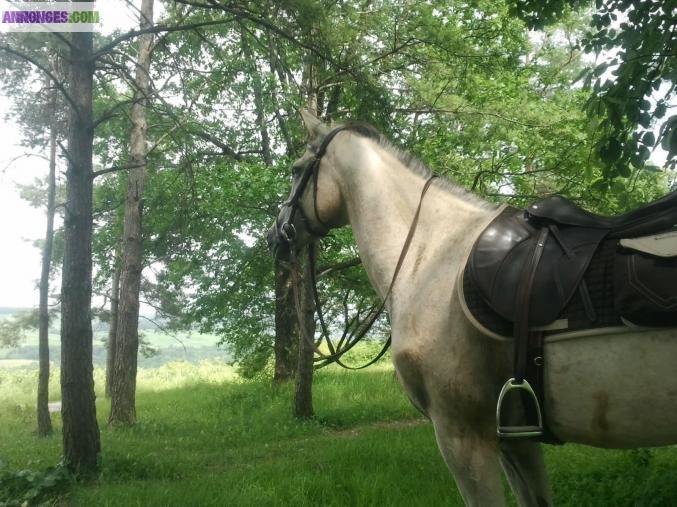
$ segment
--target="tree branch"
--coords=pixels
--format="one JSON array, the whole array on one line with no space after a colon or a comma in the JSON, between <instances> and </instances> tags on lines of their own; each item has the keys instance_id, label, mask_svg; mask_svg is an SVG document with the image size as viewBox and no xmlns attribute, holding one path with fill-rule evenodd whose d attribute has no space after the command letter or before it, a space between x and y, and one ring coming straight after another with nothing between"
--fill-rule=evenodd
<instances>
[{"instance_id":1,"label":"tree branch","mask_svg":"<svg viewBox=\"0 0 677 507\"><path fill-rule=\"evenodd\" d=\"M8 46L0 43L0 49L32 64L48 76L57 88L63 95L64 97L79 115L79 108L72 98L71 98L62 82L60 82L54 74L46 67L39 62L34 58L19 51L15 50Z\"/></svg>"},{"instance_id":2,"label":"tree branch","mask_svg":"<svg viewBox=\"0 0 677 507\"><path fill-rule=\"evenodd\" d=\"M29 153L25 153L20 155L16 156L9 160L9 161L2 170L3 174L13 163L22 158L36 157L41 158L49 162L49 158L45 156L40 154Z\"/></svg>"},{"instance_id":3,"label":"tree branch","mask_svg":"<svg viewBox=\"0 0 677 507\"><path fill-rule=\"evenodd\" d=\"M92 172L91 175L92 178L96 178L98 176L109 173L124 170L132 169L140 167L144 167L145 163L139 164L128 164L120 166L115 166L101 170Z\"/></svg>"},{"instance_id":4,"label":"tree branch","mask_svg":"<svg viewBox=\"0 0 677 507\"><path fill-rule=\"evenodd\" d=\"M318 270L317 277L318 279L329 274L349 268L355 266L360 265L362 261L359 257L355 258L329 265L321 266Z\"/></svg>"},{"instance_id":5,"label":"tree branch","mask_svg":"<svg viewBox=\"0 0 677 507\"><path fill-rule=\"evenodd\" d=\"M93 54L92 59L94 61L98 59L112 50L120 43L140 35L151 33L166 33L179 31L192 30L200 27L220 25L230 23L236 20L237 17L211 21L176 26L158 25L147 29L130 31L125 34L118 37L109 43L100 48Z\"/></svg>"},{"instance_id":6,"label":"tree branch","mask_svg":"<svg viewBox=\"0 0 677 507\"><path fill-rule=\"evenodd\" d=\"M431 107L427 108L398 108L394 111L401 113L421 114L444 113L448 114L486 116L494 117L506 122L530 128L540 128L544 129L552 127L555 124L544 124L546 125L527 123L503 116L497 113L482 111L474 111L458 109L449 109Z\"/></svg>"}]
</instances>

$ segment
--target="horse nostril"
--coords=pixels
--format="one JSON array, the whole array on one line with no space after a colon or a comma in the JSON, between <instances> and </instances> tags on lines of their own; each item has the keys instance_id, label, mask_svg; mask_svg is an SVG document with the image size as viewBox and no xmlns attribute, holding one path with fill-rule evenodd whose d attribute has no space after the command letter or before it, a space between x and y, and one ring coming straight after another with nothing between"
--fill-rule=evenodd
<instances>
[{"instance_id":1,"label":"horse nostril","mask_svg":"<svg viewBox=\"0 0 677 507\"><path fill-rule=\"evenodd\" d=\"M280 232L282 239L289 243L295 239L296 235L296 230L293 224L287 222L282 225Z\"/></svg>"}]
</instances>

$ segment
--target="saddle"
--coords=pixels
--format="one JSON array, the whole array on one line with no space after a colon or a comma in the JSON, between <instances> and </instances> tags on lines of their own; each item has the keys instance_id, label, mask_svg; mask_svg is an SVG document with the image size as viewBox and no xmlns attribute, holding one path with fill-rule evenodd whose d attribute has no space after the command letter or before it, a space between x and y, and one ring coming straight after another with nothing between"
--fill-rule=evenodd
<instances>
[{"instance_id":1,"label":"saddle","mask_svg":"<svg viewBox=\"0 0 677 507\"><path fill-rule=\"evenodd\" d=\"M677 325L677 191L641 208L625 214L611 217L591 214L560 195L538 200L525 210L508 207L481 233L470 254L464 277L469 279L485 304L502 319L512 323L515 344L515 376L506 382L499 396L497 411L497 432L501 438L537 437L551 442L557 440L543 428L542 410L543 330L557 320L574 296L581 301L589 322L598 321L597 311L589 292L585 276L593 258L600 250L611 251L614 274L614 298L621 300L621 317L635 314L640 319L650 317L643 325ZM518 390L531 424L512 426L502 424L502 404L509 391ZM622 259L616 250L627 249ZM663 255L654 255L657 248ZM663 240L657 241L659 232Z\"/></svg>"}]
</instances>

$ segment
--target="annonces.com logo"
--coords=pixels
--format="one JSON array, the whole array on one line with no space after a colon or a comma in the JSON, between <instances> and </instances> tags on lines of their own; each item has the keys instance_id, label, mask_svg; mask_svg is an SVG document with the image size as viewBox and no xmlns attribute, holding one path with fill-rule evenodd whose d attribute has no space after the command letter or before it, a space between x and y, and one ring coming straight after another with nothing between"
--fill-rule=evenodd
<instances>
[{"instance_id":1,"label":"annonces.com logo","mask_svg":"<svg viewBox=\"0 0 677 507\"><path fill-rule=\"evenodd\" d=\"M0 31L5 32L86 32L95 31L101 22L100 15L94 2L17 2L10 0L0 0Z\"/></svg>"}]
</instances>

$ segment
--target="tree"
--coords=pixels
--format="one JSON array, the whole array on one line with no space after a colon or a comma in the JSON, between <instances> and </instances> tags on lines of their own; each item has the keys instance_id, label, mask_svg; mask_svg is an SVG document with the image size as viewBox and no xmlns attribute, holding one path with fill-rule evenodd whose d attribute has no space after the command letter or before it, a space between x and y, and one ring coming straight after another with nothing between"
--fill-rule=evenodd
<instances>
[{"instance_id":1,"label":"tree","mask_svg":"<svg viewBox=\"0 0 677 507\"><path fill-rule=\"evenodd\" d=\"M274 264L275 310L275 329L274 352L275 359L273 380L278 383L294 379L298 363L299 323L295 310L293 299L292 275L290 269L276 258Z\"/></svg>"},{"instance_id":2,"label":"tree","mask_svg":"<svg viewBox=\"0 0 677 507\"><path fill-rule=\"evenodd\" d=\"M114 266L111 285L110 308L109 330L107 348L106 378L105 393L110 399L112 392L113 374L115 366L115 355L117 348L117 331L120 284L120 268L117 261L117 252Z\"/></svg>"},{"instance_id":3,"label":"tree","mask_svg":"<svg viewBox=\"0 0 677 507\"><path fill-rule=\"evenodd\" d=\"M37 434L41 436L51 434L52 428L48 408L50 367L48 333L50 317L49 300L49 289L53 256L55 204L56 192L56 143L63 138L65 130L64 114L65 102L58 90L64 75L61 63L62 44L58 41L46 44L35 34L16 34L7 38L15 53L9 53L15 61L6 61L3 67L4 81L3 90L14 99L12 115L22 128L24 139L22 144L32 149L47 150L49 156L38 155L48 161L49 169L44 188L41 180L34 185L19 186L21 196L33 206L46 208L46 235L40 245L42 252L42 265L39 287L38 331L39 339L39 368L37 392ZM39 65L51 75L39 75L27 60L15 57L28 52ZM45 83L37 94L26 92L34 80Z\"/></svg>"},{"instance_id":4,"label":"tree","mask_svg":"<svg viewBox=\"0 0 677 507\"><path fill-rule=\"evenodd\" d=\"M677 80L677 34L675 30L674 5L658 0L597 0L590 24L590 30L580 43L587 52L598 54L605 52L609 57L581 75L590 94L586 109L589 115L597 120L598 138L596 142L597 153L604 164L604 175L606 179L632 176L632 168L654 170L652 166L644 166L652 151L660 144L667 153L667 165L674 168L677 161L677 115L665 117L671 104ZM565 6L576 8L584 3L579 0L552 0L544 2L529 0L513 1L513 11L533 27L541 27L558 19L569 10ZM657 123L662 123L658 137L654 133Z\"/></svg>"},{"instance_id":5,"label":"tree","mask_svg":"<svg viewBox=\"0 0 677 507\"><path fill-rule=\"evenodd\" d=\"M28 330L38 328L39 317L37 313L32 311L25 311L14 314L11 318L7 318L0 320L0 348L10 348L18 346L20 342L24 339L24 333Z\"/></svg>"},{"instance_id":6,"label":"tree","mask_svg":"<svg viewBox=\"0 0 677 507\"><path fill-rule=\"evenodd\" d=\"M49 329L49 309L48 305L50 273L54 236L55 199L56 191L56 168L57 116L58 92L55 87L51 92L50 105L52 120L50 126L48 192L46 208L47 220L45 239L42 255L42 266L40 282L39 317L39 371L37 401L37 429L38 435L44 436L52 433L52 426L48 408L50 367L48 335ZM51 66L53 73L58 76L58 61L55 54L52 58Z\"/></svg>"},{"instance_id":7,"label":"tree","mask_svg":"<svg viewBox=\"0 0 677 507\"><path fill-rule=\"evenodd\" d=\"M295 417L302 419L311 418L314 414L312 399L313 364L314 350L312 344L315 340L315 309L311 279L311 271L313 267L309 261L309 257L306 252L300 257L298 269L302 271L302 278L298 275L293 283L297 283L297 289L299 300L298 312L299 330L298 359L293 406L293 413Z\"/></svg>"},{"instance_id":8,"label":"tree","mask_svg":"<svg viewBox=\"0 0 677 507\"><path fill-rule=\"evenodd\" d=\"M150 87L150 71L151 55L154 37L152 33L145 33L139 37L139 49L134 86L134 99L131 112L130 157L122 245L122 263L120 277L119 305L117 309L116 335L114 361L111 389L111 411L109 420L111 424L134 424L136 420L135 398L137 365L137 359L139 347L138 326L139 312L139 295L143 262L141 221L142 215L147 153L146 138L147 127L146 110ZM140 14L140 31L147 30L153 25L153 0L142 0Z\"/></svg>"},{"instance_id":9,"label":"tree","mask_svg":"<svg viewBox=\"0 0 677 507\"><path fill-rule=\"evenodd\" d=\"M288 266L276 259L274 263L275 309L274 369L273 381L277 383L281 383L294 378L297 360L298 322L295 317L293 300L292 275ZM250 77L256 115L255 121L259 131L261 143L261 156L263 161L270 170L275 170L274 165L270 135L268 129L266 115L266 107L264 101L264 87L261 77L263 73L258 67L256 57L251 48L249 40L251 36L246 26L241 23L240 27L242 48L246 61L246 68ZM293 149L287 144L287 152L288 156L293 156ZM287 126L283 119L277 119L283 129Z\"/></svg>"},{"instance_id":10,"label":"tree","mask_svg":"<svg viewBox=\"0 0 677 507\"><path fill-rule=\"evenodd\" d=\"M69 133L66 155L68 160L67 179L67 202L65 206L61 306L61 381L64 457L70 469L78 472L89 473L96 469L100 450L100 438L96 414L92 359L91 293L92 273L91 241L92 237L92 158L93 124L92 98L94 70L93 49L93 34L86 32L74 32L70 41L69 122Z\"/></svg>"}]
</instances>

